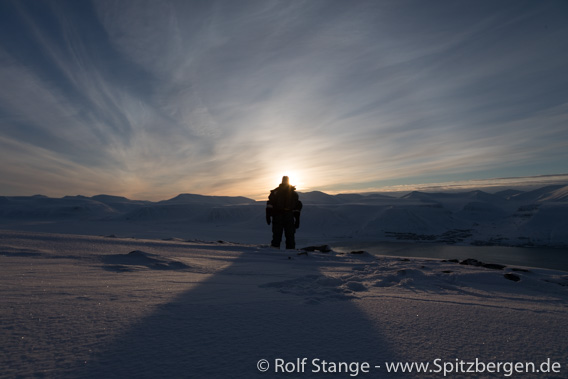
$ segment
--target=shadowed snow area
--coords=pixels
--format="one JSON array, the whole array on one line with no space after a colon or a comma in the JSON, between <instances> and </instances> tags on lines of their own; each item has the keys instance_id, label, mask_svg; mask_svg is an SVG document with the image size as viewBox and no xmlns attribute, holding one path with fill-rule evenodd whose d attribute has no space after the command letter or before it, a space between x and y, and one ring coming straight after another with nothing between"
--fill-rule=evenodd
<instances>
[{"instance_id":1,"label":"shadowed snow area","mask_svg":"<svg viewBox=\"0 0 568 379\"><path fill-rule=\"evenodd\" d=\"M329 362L370 362L370 372L358 375L370 377L443 377L435 372L401 375L386 372L385 362L423 362L464 360L542 362L548 359L564 365L568 356L568 275L561 271L497 265L473 260L455 261L416 258L376 257L364 252L340 253L321 248L310 251L280 251L260 245L112 238L2 231L0 235L0 275L2 370L7 377L108 378L138 377L143 378L166 377L173 378L326 377L335 375L311 372L314 367L308 364L303 373L282 373L273 371L276 358L295 363L297 358L320 359ZM266 374L258 371L256 362L265 358L271 366ZM545 377L566 377L566 367L560 372ZM337 377L351 377L352 372L342 372ZM450 377L473 377L467 374Z\"/></svg>"},{"instance_id":2,"label":"shadowed snow area","mask_svg":"<svg viewBox=\"0 0 568 379\"><path fill-rule=\"evenodd\" d=\"M101 261L106 264L104 268L108 270L127 271L131 271L137 268L146 268L162 270L182 270L189 269L189 266L179 261L168 259L161 259L158 254L151 254L139 250L135 250L126 254L106 255L101 257Z\"/></svg>"}]
</instances>

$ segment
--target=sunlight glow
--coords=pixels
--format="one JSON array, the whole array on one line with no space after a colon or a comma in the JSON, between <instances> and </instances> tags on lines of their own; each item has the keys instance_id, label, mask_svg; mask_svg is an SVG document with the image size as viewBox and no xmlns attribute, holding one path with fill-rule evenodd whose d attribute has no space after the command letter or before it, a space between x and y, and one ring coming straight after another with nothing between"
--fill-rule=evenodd
<instances>
[{"instance_id":1,"label":"sunlight glow","mask_svg":"<svg viewBox=\"0 0 568 379\"><path fill-rule=\"evenodd\" d=\"M277 183L276 185L280 184L283 176L288 176L290 184L296 187L297 190L301 190L304 186L304 182L300 171L294 170L280 170L278 175L274 178L274 182Z\"/></svg>"}]
</instances>

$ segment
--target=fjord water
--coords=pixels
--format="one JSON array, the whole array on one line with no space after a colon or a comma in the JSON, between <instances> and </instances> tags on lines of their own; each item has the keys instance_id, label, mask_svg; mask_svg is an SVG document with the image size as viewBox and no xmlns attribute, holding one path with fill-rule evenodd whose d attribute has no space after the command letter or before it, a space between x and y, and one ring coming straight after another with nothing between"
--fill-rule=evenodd
<instances>
[{"instance_id":1,"label":"fjord water","mask_svg":"<svg viewBox=\"0 0 568 379\"><path fill-rule=\"evenodd\" d=\"M364 250L374 255L452 259L462 259L473 258L488 263L496 263L509 266L513 265L520 266L544 268L568 271L568 248L534 247L477 246L463 245L449 245L422 243L394 242L372 242L340 242L333 244L334 251L347 252L355 250Z\"/></svg>"}]
</instances>

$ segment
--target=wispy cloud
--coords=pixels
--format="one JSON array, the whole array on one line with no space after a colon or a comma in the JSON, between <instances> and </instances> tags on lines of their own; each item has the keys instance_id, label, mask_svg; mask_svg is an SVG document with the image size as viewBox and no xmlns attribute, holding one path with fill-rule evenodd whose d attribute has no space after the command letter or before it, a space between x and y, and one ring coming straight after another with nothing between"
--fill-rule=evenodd
<instances>
[{"instance_id":1,"label":"wispy cloud","mask_svg":"<svg viewBox=\"0 0 568 379\"><path fill-rule=\"evenodd\" d=\"M289 170L300 173L306 189L361 189L414 180L435 181L450 176L475 178L567 172L567 148L568 79L564 73L568 58L563 42L568 36L568 27L560 15L566 6L559 3L495 3L351 2L318 0L305 2L259 1L158 2L150 1L32 1L2 2L0 12L0 121L2 144L0 171L3 188L10 193L66 194L71 190L88 194L107 192L149 198L162 198L184 192L257 196L273 186L274 173Z\"/></svg>"}]
</instances>

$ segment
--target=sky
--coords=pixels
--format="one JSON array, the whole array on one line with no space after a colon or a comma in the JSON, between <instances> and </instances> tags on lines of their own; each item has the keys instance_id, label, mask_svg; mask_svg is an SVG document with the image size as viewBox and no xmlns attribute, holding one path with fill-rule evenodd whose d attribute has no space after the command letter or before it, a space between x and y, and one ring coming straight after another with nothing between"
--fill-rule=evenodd
<instances>
[{"instance_id":1,"label":"sky","mask_svg":"<svg viewBox=\"0 0 568 379\"><path fill-rule=\"evenodd\" d=\"M161 200L183 193L248 196L261 199L287 174L300 191L318 190L330 193L368 191L393 186L568 174L568 1L526 1L290 0L162 1L100 0L0 0L0 195L46 195L50 196L111 194L137 199Z\"/></svg>"}]
</instances>

